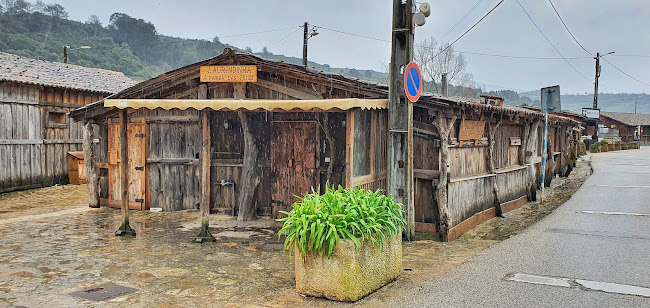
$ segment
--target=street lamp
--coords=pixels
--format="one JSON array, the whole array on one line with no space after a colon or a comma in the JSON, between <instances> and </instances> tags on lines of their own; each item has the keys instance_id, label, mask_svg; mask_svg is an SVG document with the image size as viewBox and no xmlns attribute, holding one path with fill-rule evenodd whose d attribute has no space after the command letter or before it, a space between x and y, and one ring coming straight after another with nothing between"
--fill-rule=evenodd
<instances>
[{"instance_id":1,"label":"street lamp","mask_svg":"<svg viewBox=\"0 0 650 308\"><path fill-rule=\"evenodd\" d=\"M76 48L71 49L70 46L64 46L63 53L63 63L68 63L68 51L71 51L81 49L89 49L92 47L88 46L83 46Z\"/></svg>"}]
</instances>

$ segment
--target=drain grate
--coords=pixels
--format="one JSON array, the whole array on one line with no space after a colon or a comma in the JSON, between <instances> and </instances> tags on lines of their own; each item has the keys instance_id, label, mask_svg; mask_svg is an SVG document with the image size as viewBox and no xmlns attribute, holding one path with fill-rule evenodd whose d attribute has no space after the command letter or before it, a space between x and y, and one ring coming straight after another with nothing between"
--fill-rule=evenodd
<instances>
[{"instance_id":1,"label":"drain grate","mask_svg":"<svg viewBox=\"0 0 650 308\"><path fill-rule=\"evenodd\" d=\"M133 293L139 290L137 289L123 286L115 284L104 284L87 289L70 293L70 295L81 298L94 301L104 301L109 300L132 293Z\"/></svg>"}]
</instances>

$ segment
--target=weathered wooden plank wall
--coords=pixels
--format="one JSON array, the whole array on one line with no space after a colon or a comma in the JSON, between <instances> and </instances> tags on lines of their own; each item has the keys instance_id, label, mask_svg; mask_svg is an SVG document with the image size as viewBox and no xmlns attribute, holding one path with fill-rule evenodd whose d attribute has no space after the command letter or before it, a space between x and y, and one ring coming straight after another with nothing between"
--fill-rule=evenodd
<instances>
[{"instance_id":1,"label":"weathered wooden plank wall","mask_svg":"<svg viewBox=\"0 0 650 308\"><path fill-rule=\"evenodd\" d=\"M74 151L80 151L82 146L82 132L81 125L67 118L66 113L81 106L91 103L100 99L100 95L93 93L10 82L0 82L0 164L3 164L0 173L0 192L42 186L48 186L56 184L64 184L68 182L67 158L67 152Z\"/></svg>"},{"instance_id":2,"label":"weathered wooden plank wall","mask_svg":"<svg viewBox=\"0 0 650 308\"><path fill-rule=\"evenodd\" d=\"M199 123L199 111L193 110L139 110L129 116L133 119L144 118L147 123L149 130L148 154L146 168L148 176L148 192L150 207L159 207L166 211L174 211L194 209L198 209L201 197L198 158L201 148L201 129Z\"/></svg>"},{"instance_id":3,"label":"weathered wooden plank wall","mask_svg":"<svg viewBox=\"0 0 650 308\"><path fill-rule=\"evenodd\" d=\"M452 227L467 219L477 213L492 207L494 202L494 196L492 191L494 175L486 175L480 177L459 181L449 183L448 188L448 196L450 223L449 226Z\"/></svg>"},{"instance_id":4,"label":"weathered wooden plank wall","mask_svg":"<svg viewBox=\"0 0 650 308\"><path fill-rule=\"evenodd\" d=\"M496 177L497 185L499 189L498 191L499 201L503 203L514 200L523 196L526 195L526 186L528 175L528 168L524 166L514 170L497 174Z\"/></svg>"}]
</instances>

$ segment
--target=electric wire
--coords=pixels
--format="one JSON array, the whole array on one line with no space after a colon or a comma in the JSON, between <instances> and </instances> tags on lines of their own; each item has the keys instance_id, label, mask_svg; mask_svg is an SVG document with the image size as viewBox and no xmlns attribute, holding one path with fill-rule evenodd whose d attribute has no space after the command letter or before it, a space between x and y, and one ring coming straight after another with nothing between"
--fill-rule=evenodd
<instances>
[{"instance_id":1,"label":"electric wire","mask_svg":"<svg viewBox=\"0 0 650 308\"><path fill-rule=\"evenodd\" d=\"M590 79L585 76L574 66L573 66L559 50L550 40L544 33L521 4L518 0L516 0L519 6L533 24L546 40L554 49L564 60L566 63L582 77L586 80L593 84L593 83Z\"/></svg>"},{"instance_id":2,"label":"electric wire","mask_svg":"<svg viewBox=\"0 0 650 308\"><path fill-rule=\"evenodd\" d=\"M475 23L467 30L460 36L446 47L439 52L434 56L431 58L434 59L451 47L473 29L482 21L488 16L498 7L506 0L502 0L499 2L489 11L480 19Z\"/></svg>"},{"instance_id":3,"label":"electric wire","mask_svg":"<svg viewBox=\"0 0 650 308\"><path fill-rule=\"evenodd\" d=\"M292 29L295 27L287 27L285 28L275 29L262 31L246 33L233 35L226 36L222 36L219 38L225 38L236 37L253 35L267 33L280 31ZM303 26L299 26L299 28L301 27Z\"/></svg>"},{"instance_id":4,"label":"electric wire","mask_svg":"<svg viewBox=\"0 0 650 308\"><path fill-rule=\"evenodd\" d=\"M622 70L603 57L600 58L603 60L620 72L630 78L642 84L650 87L650 84L643 82L627 73Z\"/></svg>"},{"instance_id":5,"label":"electric wire","mask_svg":"<svg viewBox=\"0 0 650 308\"><path fill-rule=\"evenodd\" d=\"M289 34L278 41L274 43L267 47L268 48L270 48L276 45L285 40L294 34L299 30L300 30L300 27L297 28Z\"/></svg>"},{"instance_id":6,"label":"electric wire","mask_svg":"<svg viewBox=\"0 0 650 308\"><path fill-rule=\"evenodd\" d=\"M564 27L576 43L587 53L591 55L594 55L590 52L580 43L569 29L568 27L562 18L551 0L548 0L556 14L562 23Z\"/></svg>"},{"instance_id":7,"label":"electric wire","mask_svg":"<svg viewBox=\"0 0 650 308\"><path fill-rule=\"evenodd\" d=\"M450 28L446 33L441 36L440 40L442 41L459 25L479 6L484 0L479 0L467 13Z\"/></svg>"}]
</instances>

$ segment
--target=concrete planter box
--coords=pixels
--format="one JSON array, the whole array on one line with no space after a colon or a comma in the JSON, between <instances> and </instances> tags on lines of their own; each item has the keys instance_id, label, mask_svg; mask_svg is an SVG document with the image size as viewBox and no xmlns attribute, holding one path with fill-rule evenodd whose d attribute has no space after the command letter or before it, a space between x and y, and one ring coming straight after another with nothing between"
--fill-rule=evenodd
<instances>
[{"instance_id":1,"label":"concrete planter box","mask_svg":"<svg viewBox=\"0 0 650 308\"><path fill-rule=\"evenodd\" d=\"M326 253L322 256L315 252L308 253L303 259L297 246L294 248L295 258L296 288L298 293L317 297L324 297L332 300L343 301L356 301L396 279L402 271L402 247L401 234L397 234L389 241L385 242L382 250L378 254L374 244L366 240L358 251L351 240L340 241L334 251L332 257L328 259Z\"/></svg>"}]
</instances>

